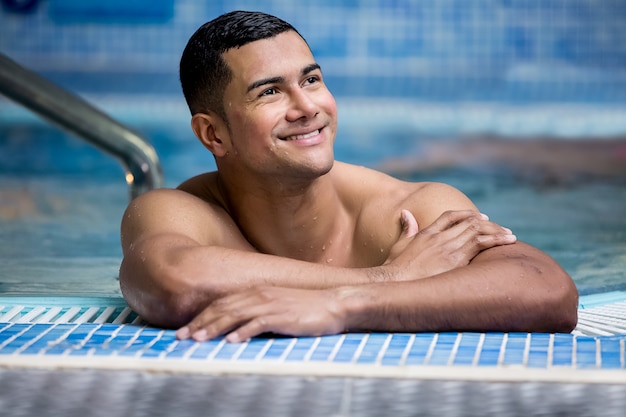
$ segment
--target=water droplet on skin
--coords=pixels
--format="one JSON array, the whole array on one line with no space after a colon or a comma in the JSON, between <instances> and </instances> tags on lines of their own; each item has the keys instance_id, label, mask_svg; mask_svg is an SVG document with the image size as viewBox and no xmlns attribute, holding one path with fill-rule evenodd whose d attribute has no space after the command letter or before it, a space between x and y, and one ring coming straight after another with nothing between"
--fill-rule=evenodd
<instances>
[{"instance_id":1,"label":"water droplet on skin","mask_svg":"<svg viewBox=\"0 0 626 417\"><path fill-rule=\"evenodd\" d=\"M333 258L330 258L326 260L327 263L331 263L333 260Z\"/></svg>"},{"instance_id":2,"label":"water droplet on skin","mask_svg":"<svg viewBox=\"0 0 626 417\"><path fill-rule=\"evenodd\" d=\"M326 247L324 244L322 247L322 251L325 251Z\"/></svg>"}]
</instances>

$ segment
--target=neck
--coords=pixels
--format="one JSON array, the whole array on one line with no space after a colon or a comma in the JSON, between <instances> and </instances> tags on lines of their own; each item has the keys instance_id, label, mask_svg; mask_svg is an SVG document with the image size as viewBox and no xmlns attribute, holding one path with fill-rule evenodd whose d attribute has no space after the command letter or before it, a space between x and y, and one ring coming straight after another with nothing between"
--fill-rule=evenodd
<instances>
[{"instance_id":1,"label":"neck","mask_svg":"<svg viewBox=\"0 0 626 417\"><path fill-rule=\"evenodd\" d=\"M218 177L218 184L227 209L251 244L261 252L314 262L332 262L338 259L334 251L346 242L350 225L343 205L333 185L332 170L327 174L310 181L304 181L287 185L279 181L270 184L251 181L234 183L226 181L222 176Z\"/></svg>"}]
</instances>

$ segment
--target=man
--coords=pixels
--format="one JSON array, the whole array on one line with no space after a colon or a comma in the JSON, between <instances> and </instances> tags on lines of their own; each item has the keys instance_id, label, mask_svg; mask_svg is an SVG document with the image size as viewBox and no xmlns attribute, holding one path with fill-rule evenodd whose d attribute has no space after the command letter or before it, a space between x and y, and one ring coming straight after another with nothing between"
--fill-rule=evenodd
<instances>
[{"instance_id":1,"label":"man","mask_svg":"<svg viewBox=\"0 0 626 417\"><path fill-rule=\"evenodd\" d=\"M518 241L509 230L489 221L462 192L444 184L403 182L376 171L334 161L333 147L337 122L336 105L306 42L290 24L263 13L231 12L203 25L191 38L183 54L180 69L182 87L192 114L191 127L203 145L215 156L217 171L193 177L177 188L151 191L130 202L122 223L123 260L120 271L120 285L128 304L153 325L179 328L176 336L201 341L223 335L231 342L239 342L265 332L293 335L319 335L350 331L571 331L577 320L577 291L569 276L547 254Z\"/></svg>"}]
</instances>

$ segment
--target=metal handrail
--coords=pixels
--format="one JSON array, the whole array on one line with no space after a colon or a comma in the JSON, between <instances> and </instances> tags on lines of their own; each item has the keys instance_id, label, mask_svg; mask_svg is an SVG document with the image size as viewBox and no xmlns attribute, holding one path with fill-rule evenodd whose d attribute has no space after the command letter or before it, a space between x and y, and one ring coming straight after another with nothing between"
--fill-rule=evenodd
<instances>
[{"instance_id":1,"label":"metal handrail","mask_svg":"<svg viewBox=\"0 0 626 417\"><path fill-rule=\"evenodd\" d=\"M162 187L163 180L162 168L155 150L145 139L84 100L16 63L0 52L0 93L85 140L117 158L121 163L126 172L126 180L129 186L131 199L149 190Z\"/></svg>"}]
</instances>

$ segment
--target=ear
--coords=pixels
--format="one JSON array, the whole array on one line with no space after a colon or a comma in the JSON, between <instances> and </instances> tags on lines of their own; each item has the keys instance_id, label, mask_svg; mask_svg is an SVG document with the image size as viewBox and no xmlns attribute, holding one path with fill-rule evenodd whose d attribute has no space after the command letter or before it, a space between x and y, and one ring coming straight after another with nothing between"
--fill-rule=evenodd
<instances>
[{"instance_id":1,"label":"ear","mask_svg":"<svg viewBox=\"0 0 626 417\"><path fill-rule=\"evenodd\" d=\"M206 148L216 157L221 157L228 153L230 145L226 124L220 117L213 113L197 113L192 116L191 123L192 128L195 134Z\"/></svg>"}]
</instances>

